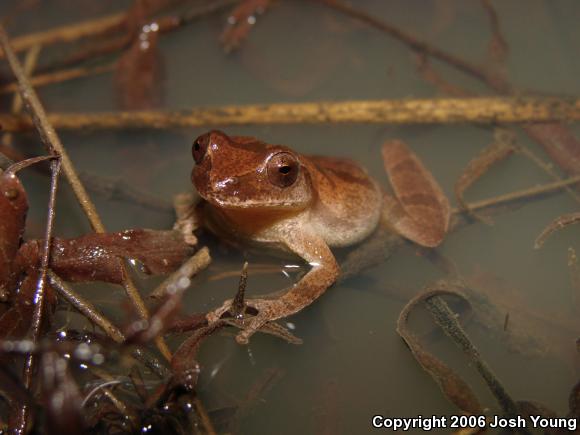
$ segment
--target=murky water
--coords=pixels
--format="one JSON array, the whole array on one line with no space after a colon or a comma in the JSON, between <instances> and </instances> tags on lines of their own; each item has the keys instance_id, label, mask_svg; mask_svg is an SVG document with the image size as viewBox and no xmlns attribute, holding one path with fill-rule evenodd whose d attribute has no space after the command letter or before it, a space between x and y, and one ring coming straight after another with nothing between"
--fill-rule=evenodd
<instances>
[{"instance_id":1,"label":"murky water","mask_svg":"<svg viewBox=\"0 0 580 435\"><path fill-rule=\"evenodd\" d=\"M240 421L241 433L370 433L372 415L409 416L457 413L429 376L422 371L394 329L401 308L426 285L445 276L410 245L397 250L389 260L328 290L315 304L290 319L305 344L296 347L269 336L256 335L247 347L238 346L228 332L212 338L202 348L200 394L209 409L240 404L253 386L273 372L276 380ZM416 72L416 56L397 41L321 6L305 1L280 1L260 20L239 52L224 55L217 40L225 19L222 13L160 38L165 64L165 107L175 109L204 105L420 97L436 97L442 94ZM572 227L555 234L540 251L532 249L534 238L557 215L578 210L578 204L568 195L560 194L494 217L494 226L474 224L451 234L438 251L456 264L463 277L498 306L501 314L511 313L508 331L504 333L502 320L484 327L474 321L466 327L472 339L514 399L540 401L562 415L567 412L568 394L579 376L580 363L574 341L580 334L578 291L571 284L567 258L569 247L579 248L579 227ZM386 185L379 149L387 138L402 138L414 149L452 199L454 183L468 161L492 140L492 129L465 125L433 126L345 125L224 127L228 134L255 136L269 142L286 144L301 152L346 156L359 160L378 179ZM580 4L575 0L494 2L510 49L507 65L510 78L519 89L557 95L579 95ZM115 177L169 200L175 193L189 189L191 140L205 129L63 133L61 137L78 169ZM360 0L355 5L471 61L484 61L490 34L487 18L479 2ZM208 282L210 276L226 270L239 270L246 257L252 266L282 264L280 260L224 248L208 236L214 261L186 296L185 311L198 313L216 306L236 291L237 277ZM39 93L49 111L99 111L116 109L111 74L45 87ZM55 0L42 2L31 16L16 16L7 26L13 36L122 9L128 2L73 2ZM468 194L469 199L485 198L551 181L535 164L516 154L492 169ZM173 215L94 197L108 229L140 228L171 228ZM498 408L465 357L441 335L428 335L431 347L471 382L487 408ZM41 235L47 197L46 178L29 171L23 178L29 191L31 206L29 236ZM58 200L58 235L75 236L89 229L68 188L63 188ZM118 318L124 314L114 310L122 298L121 290L100 285L86 288L86 294L105 304L108 314ZM290 282L282 273L249 276L250 292L278 290ZM456 85L489 94L479 83L434 61L437 70ZM542 149L521 133L517 139L547 161ZM17 137L23 147L36 148L35 135ZM1 16L19 2L1 2ZM525 341L509 333L513 330L529 334ZM157 280L144 282L145 287L153 287Z\"/></svg>"}]
</instances>

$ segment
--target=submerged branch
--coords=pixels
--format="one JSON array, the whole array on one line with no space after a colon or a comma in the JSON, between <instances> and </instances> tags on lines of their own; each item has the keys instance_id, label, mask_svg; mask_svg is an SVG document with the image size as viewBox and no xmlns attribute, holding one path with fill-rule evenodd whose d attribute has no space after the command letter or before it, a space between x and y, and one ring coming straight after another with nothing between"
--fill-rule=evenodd
<instances>
[{"instance_id":1,"label":"submerged branch","mask_svg":"<svg viewBox=\"0 0 580 435\"><path fill-rule=\"evenodd\" d=\"M467 122L482 124L565 121L580 121L580 99L484 97L475 98L412 99L394 100L295 103L197 108L180 111L145 111L90 113L52 113L48 119L53 126L60 130L144 128L156 128L191 127L215 125L322 123L381 123L404 124L446 124ZM0 113L0 123L5 131L17 132L33 128L30 120L25 117Z\"/></svg>"}]
</instances>

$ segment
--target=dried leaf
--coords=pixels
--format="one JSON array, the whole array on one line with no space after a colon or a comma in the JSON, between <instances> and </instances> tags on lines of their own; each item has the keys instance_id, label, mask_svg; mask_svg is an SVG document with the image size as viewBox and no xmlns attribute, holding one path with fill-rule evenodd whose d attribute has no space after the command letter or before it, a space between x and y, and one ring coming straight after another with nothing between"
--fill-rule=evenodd
<instances>
[{"instance_id":1,"label":"dried leaf","mask_svg":"<svg viewBox=\"0 0 580 435\"><path fill-rule=\"evenodd\" d=\"M515 137L509 130L497 128L494 133L495 138L492 144L482 150L478 156L469 162L462 172L455 185L455 194L459 207L464 211L484 221L488 221L488 219L475 214L468 206L464 199L464 192L476 181L482 176L495 164L503 160L515 151L513 144Z\"/></svg>"},{"instance_id":2,"label":"dried leaf","mask_svg":"<svg viewBox=\"0 0 580 435\"><path fill-rule=\"evenodd\" d=\"M245 38L246 39L251 29L256 22L256 15L263 15L272 2L272 0L243 0L231 13L228 18L228 22L221 35L220 40L226 52L230 52L238 48Z\"/></svg>"},{"instance_id":3,"label":"dried leaf","mask_svg":"<svg viewBox=\"0 0 580 435\"><path fill-rule=\"evenodd\" d=\"M113 233L100 234L92 233L73 239L54 239L50 268L64 280L76 282L103 281L121 285L123 278L122 258L136 260L141 263L146 273L155 274L165 274L173 271L179 267L185 259L191 255L191 247L185 243L181 235L174 231L161 231L137 229ZM42 240L33 240L25 243L20 250L16 262L20 271L37 265L42 244Z\"/></svg>"},{"instance_id":4,"label":"dried leaf","mask_svg":"<svg viewBox=\"0 0 580 435\"><path fill-rule=\"evenodd\" d=\"M385 195L385 209L383 217L387 224L393 226L395 230L405 237L425 247L434 247L440 244L445 236L449 226L450 212L449 202L436 181L414 153L402 142L398 140L394 140L384 143L382 150L384 164L396 197Z\"/></svg>"},{"instance_id":5,"label":"dried leaf","mask_svg":"<svg viewBox=\"0 0 580 435\"><path fill-rule=\"evenodd\" d=\"M154 22L143 26L142 30L130 46L120 58L116 66L115 77L115 85L120 107L125 110L139 110L157 108L163 103L163 88L162 84L164 73L164 63L158 45L159 25Z\"/></svg>"},{"instance_id":6,"label":"dried leaf","mask_svg":"<svg viewBox=\"0 0 580 435\"><path fill-rule=\"evenodd\" d=\"M534 244L534 248L537 249L541 248L550 235L555 232L567 226L580 222L580 212L575 212L577 213L573 213L560 216L554 220L546 227L544 229L536 239Z\"/></svg>"}]
</instances>

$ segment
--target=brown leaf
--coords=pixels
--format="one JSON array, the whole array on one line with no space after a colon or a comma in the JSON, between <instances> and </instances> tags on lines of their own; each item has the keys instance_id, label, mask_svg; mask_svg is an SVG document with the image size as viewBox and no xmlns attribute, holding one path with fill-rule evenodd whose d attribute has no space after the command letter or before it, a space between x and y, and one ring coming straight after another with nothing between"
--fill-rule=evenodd
<instances>
[{"instance_id":1,"label":"brown leaf","mask_svg":"<svg viewBox=\"0 0 580 435\"><path fill-rule=\"evenodd\" d=\"M385 195L385 209L383 217L387 224L393 226L395 230L405 237L423 246L432 247L439 245L445 236L448 229L450 216L450 206L448 200L435 179L418 158L401 140L387 141L383 146L382 151L385 168L396 197Z\"/></svg>"},{"instance_id":2,"label":"brown leaf","mask_svg":"<svg viewBox=\"0 0 580 435\"><path fill-rule=\"evenodd\" d=\"M130 46L124 53L117 62L114 81L120 108L127 110L136 110L156 108L162 104L163 98L163 88L162 84L164 73L164 67L162 57L158 45L158 24L154 22L143 26L142 30Z\"/></svg>"},{"instance_id":3,"label":"brown leaf","mask_svg":"<svg viewBox=\"0 0 580 435\"><path fill-rule=\"evenodd\" d=\"M103 281L117 284L121 284L123 279L122 259L133 259L142 263L145 273L156 274L165 274L173 271L178 268L185 259L191 255L191 247L185 243L181 235L174 231L160 231L137 229L113 233L100 234L92 233L73 239L54 239L50 266L52 270L64 280L75 282ZM25 270L38 264L43 240L33 240L25 243L20 250L16 262L20 270Z\"/></svg>"},{"instance_id":4,"label":"brown leaf","mask_svg":"<svg viewBox=\"0 0 580 435\"><path fill-rule=\"evenodd\" d=\"M256 21L256 16L264 13L273 1L271 0L243 0L231 13L228 18L228 23L222 33L220 39L225 51L229 52L237 49L249 33Z\"/></svg>"},{"instance_id":5,"label":"brown leaf","mask_svg":"<svg viewBox=\"0 0 580 435\"><path fill-rule=\"evenodd\" d=\"M16 278L13 273L13 263L22 239L25 226L25 220L28 207L27 195L22 185L16 175L10 171L0 173L0 299L5 300L14 287Z\"/></svg>"}]
</instances>

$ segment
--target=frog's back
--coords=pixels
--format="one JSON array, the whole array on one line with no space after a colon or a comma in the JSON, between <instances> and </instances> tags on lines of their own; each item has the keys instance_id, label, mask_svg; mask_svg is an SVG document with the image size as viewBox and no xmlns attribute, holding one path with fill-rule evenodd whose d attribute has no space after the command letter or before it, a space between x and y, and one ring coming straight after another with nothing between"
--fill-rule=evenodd
<instances>
[{"instance_id":1,"label":"frog's back","mask_svg":"<svg viewBox=\"0 0 580 435\"><path fill-rule=\"evenodd\" d=\"M329 246L336 247L349 246L362 240L372 233L378 224L382 208L382 192L378 185L359 164L349 159L317 156L306 156L308 168L311 175L314 191L318 193L310 213L310 219L317 233L323 237Z\"/></svg>"}]
</instances>

